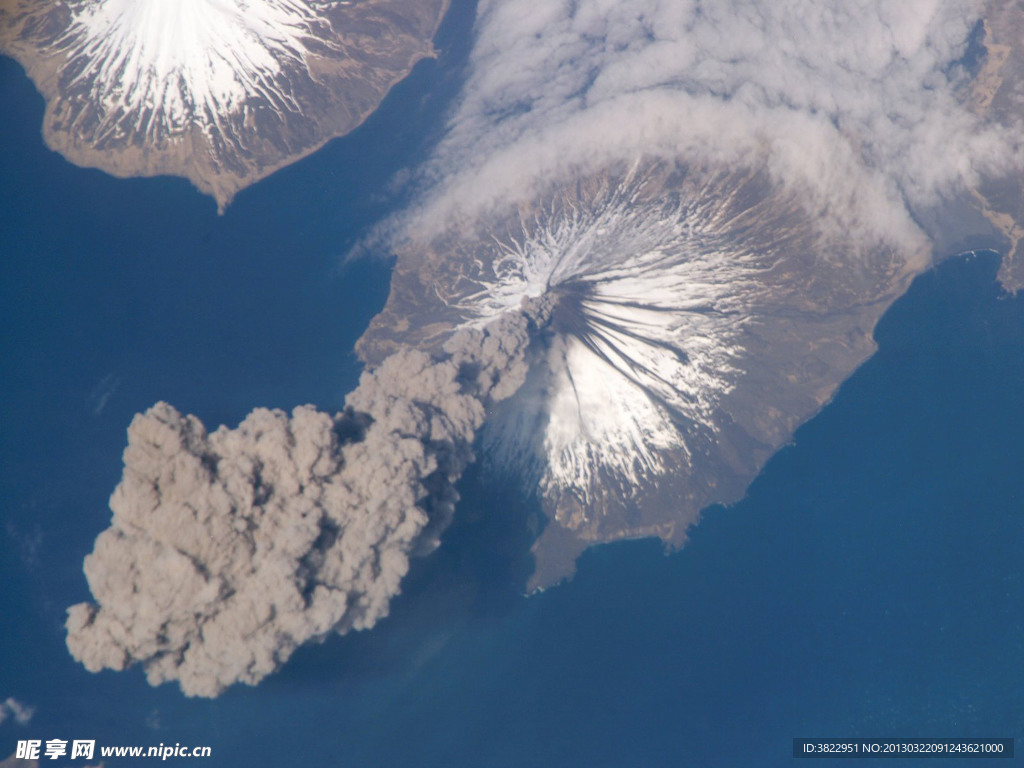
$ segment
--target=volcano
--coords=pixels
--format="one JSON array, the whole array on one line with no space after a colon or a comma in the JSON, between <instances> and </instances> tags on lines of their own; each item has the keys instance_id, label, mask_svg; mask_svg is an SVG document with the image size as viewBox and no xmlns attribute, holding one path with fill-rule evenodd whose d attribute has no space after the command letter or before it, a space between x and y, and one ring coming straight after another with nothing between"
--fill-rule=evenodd
<instances>
[{"instance_id":1,"label":"volcano","mask_svg":"<svg viewBox=\"0 0 1024 768\"><path fill-rule=\"evenodd\" d=\"M43 131L48 145L78 165L100 168L118 176L181 175L215 198L222 211L239 190L358 126L418 61L433 54L431 40L446 9L448 0L164 0L154 3L147 0L5 0L0 5L0 51L19 59L47 100Z\"/></svg>"},{"instance_id":2,"label":"volcano","mask_svg":"<svg viewBox=\"0 0 1024 768\"><path fill-rule=\"evenodd\" d=\"M544 587L570 574L577 554L593 543L654 535L677 547L706 505L737 501L767 459L831 398L837 386L876 349L871 333L877 320L926 261L922 255L856 241L811 212L797 189L785 189L762 168L720 169L642 158L627 168L607 169L484 217L408 247L399 257L389 303L359 344L364 358L372 363L403 343L436 348L456 327L479 327L525 301L546 300L554 305L532 347L530 373L522 389L491 412L481 443L487 464L498 473L513 473L540 500L549 520L536 545L537 567L531 586Z\"/></svg>"}]
</instances>

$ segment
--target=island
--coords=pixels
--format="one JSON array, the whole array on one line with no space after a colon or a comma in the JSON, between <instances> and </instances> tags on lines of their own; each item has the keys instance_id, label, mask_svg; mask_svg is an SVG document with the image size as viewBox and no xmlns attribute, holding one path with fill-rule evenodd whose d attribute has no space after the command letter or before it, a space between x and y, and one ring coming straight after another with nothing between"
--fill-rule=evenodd
<instances>
[{"instance_id":1,"label":"island","mask_svg":"<svg viewBox=\"0 0 1024 768\"><path fill-rule=\"evenodd\" d=\"M871 334L878 319L928 261L923 243L916 253L863 245L856 237L821 227L799 202L800 191L778 186L763 167L728 169L646 159L564 184L551 194L442 233L399 257L388 304L359 342L359 352L371 368L407 346L436 351L455 329L485 324L525 300L547 299L555 304L548 323L534 338L530 375L515 396L495 406L482 432L481 447L486 464L522 478L525 493L539 496L547 522L535 545L536 571L527 587L541 589L572 575L577 555L595 543L656 536L675 549L708 505L737 502L770 456L792 438L793 431L828 402L841 382L876 350Z\"/></svg>"}]
</instances>

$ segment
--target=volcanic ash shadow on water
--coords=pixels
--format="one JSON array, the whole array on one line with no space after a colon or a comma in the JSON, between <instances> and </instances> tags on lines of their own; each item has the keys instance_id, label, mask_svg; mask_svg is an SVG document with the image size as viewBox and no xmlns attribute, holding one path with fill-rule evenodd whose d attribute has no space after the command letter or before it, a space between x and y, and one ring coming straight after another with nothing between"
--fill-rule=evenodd
<instances>
[{"instance_id":1,"label":"volcanic ash shadow on water","mask_svg":"<svg viewBox=\"0 0 1024 768\"><path fill-rule=\"evenodd\" d=\"M522 493L521 484L513 480L497 480L477 464L467 472L459 486L461 498L452 526L443 535L442 546L428 557L413 560L399 596L392 601L390 615L368 632L352 633L300 648L281 671L260 684L269 691L318 686L325 680L342 684L358 683L411 674L466 635L522 607L527 584L536 564L531 550L544 516L538 499Z\"/></svg>"}]
</instances>

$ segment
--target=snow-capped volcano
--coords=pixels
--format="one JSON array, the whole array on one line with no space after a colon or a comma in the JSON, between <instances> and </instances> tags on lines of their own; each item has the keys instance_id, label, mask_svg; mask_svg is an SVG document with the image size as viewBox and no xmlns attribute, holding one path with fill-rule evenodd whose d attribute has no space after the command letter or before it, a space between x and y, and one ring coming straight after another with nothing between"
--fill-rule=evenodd
<instances>
[{"instance_id":1,"label":"snow-capped volcano","mask_svg":"<svg viewBox=\"0 0 1024 768\"><path fill-rule=\"evenodd\" d=\"M10 0L0 11L0 49L21 60L49 102L43 130L50 145L78 164L99 167L118 175L183 174L224 206L238 190L357 126L418 60L433 53L431 42L448 0L46 0Z\"/></svg>"},{"instance_id":2,"label":"snow-capped volcano","mask_svg":"<svg viewBox=\"0 0 1024 768\"><path fill-rule=\"evenodd\" d=\"M71 21L68 31L57 43L68 56L69 87L86 86L107 120L97 131L97 138L131 132L157 141L195 124L208 134L216 131L220 116L253 110L258 104L283 112L298 111L299 106L283 73L304 70L308 78L307 43L321 37L331 47L330 23L308 3L295 0L264 0L255 3L238 0L163 0L159 2L132 0L93 0L70 5Z\"/></svg>"},{"instance_id":3,"label":"snow-capped volcano","mask_svg":"<svg viewBox=\"0 0 1024 768\"><path fill-rule=\"evenodd\" d=\"M530 374L520 391L491 412L482 441L485 459L494 469L514 471L542 500L550 522L537 544L538 571L532 585L541 587L565 575L579 551L597 541L656 535L676 545L707 504L735 501L772 452L789 439L796 426L824 405L838 384L874 350L870 330L892 297L903 289L916 267L888 248L866 246L822 225L801 201L800 190L781 188L763 169L724 170L643 160L628 169L593 174L531 201L509 205L505 216L490 211L400 255L389 304L360 344L364 357L374 362L397 344L435 345L457 327L480 326L525 301L548 301L550 319L534 341Z\"/></svg>"},{"instance_id":4,"label":"snow-capped volcano","mask_svg":"<svg viewBox=\"0 0 1024 768\"><path fill-rule=\"evenodd\" d=\"M480 276L477 290L453 302L459 311L481 323L531 297L549 296L555 307L529 390L490 422L488 441L496 454L511 454L546 493L570 492L587 505L611 476L629 493L670 468L663 453L676 450L689 457L696 434L715 432L714 410L741 370L742 351L735 342L749 318L743 310L758 292L757 273L770 267L777 254L756 251L734 237L744 214L733 210L728 197L694 195L691 199L645 200L643 178L627 178L620 184L604 186L586 206L559 206L544 212L524 227L522 238L499 242L492 274Z\"/></svg>"}]
</instances>

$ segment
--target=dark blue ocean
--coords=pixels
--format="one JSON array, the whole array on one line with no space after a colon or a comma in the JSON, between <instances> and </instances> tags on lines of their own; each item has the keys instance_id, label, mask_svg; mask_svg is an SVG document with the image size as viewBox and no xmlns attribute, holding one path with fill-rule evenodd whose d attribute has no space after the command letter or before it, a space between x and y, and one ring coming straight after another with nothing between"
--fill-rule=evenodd
<instances>
[{"instance_id":1,"label":"dark blue ocean","mask_svg":"<svg viewBox=\"0 0 1024 768\"><path fill-rule=\"evenodd\" d=\"M424 63L359 131L240 194L224 216L181 179L121 180L72 166L45 148L40 137L43 102L16 63L0 59L0 697L12 696L37 708L31 724L0 723L0 759L14 751L17 739L95 739L99 744L211 745L210 768L305 766L790 766L793 736L1024 737L1024 300L1003 295L995 280L999 257L990 253L953 258L919 278L876 329L880 350L768 466L742 503L708 510L685 550L667 557L653 541L603 547L584 555L574 581L529 599L520 595L529 567L528 504L470 474L463 484L464 502L440 552L417 564L389 618L374 629L301 650L285 669L256 688L234 688L216 701L187 700L173 687L150 688L140 672L90 674L71 659L64 646L64 608L90 597L80 564L110 516L106 500L119 479L126 428L133 414L163 399L213 425L238 423L254 406L337 408L360 373L352 344L386 300L390 265L384 260L343 261L349 246L402 199L389 185L394 173L420 159L443 124L444 110L456 88L467 14L456 13L443 34L441 63Z\"/></svg>"}]
</instances>

